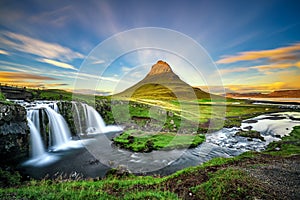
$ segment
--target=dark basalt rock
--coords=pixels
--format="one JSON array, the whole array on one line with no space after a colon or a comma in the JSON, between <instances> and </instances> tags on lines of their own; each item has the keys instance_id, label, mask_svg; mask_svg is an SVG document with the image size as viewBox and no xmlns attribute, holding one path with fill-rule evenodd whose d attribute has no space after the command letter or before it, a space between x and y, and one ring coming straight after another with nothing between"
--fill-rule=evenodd
<instances>
[{"instance_id":1,"label":"dark basalt rock","mask_svg":"<svg viewBox=\"0 0 300 200\"><path fill-rule=\"evenodd\" d=\"M29 132L30 134L29 128L27 125L26 112L25 108L19 105L12 105L0 102L0 158L1 156L0 166L16 165L29 157Z\"/></svg>"}]
</instances>

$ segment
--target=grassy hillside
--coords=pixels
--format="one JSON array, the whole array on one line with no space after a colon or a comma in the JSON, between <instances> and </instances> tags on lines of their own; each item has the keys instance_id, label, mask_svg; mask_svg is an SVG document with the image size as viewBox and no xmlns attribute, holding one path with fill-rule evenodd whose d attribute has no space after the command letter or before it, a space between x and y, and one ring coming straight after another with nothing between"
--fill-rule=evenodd
<instances>
[{"instance_id":1,"label":"grassy hillside","mask_svg":"<svg viewBox=\"0 0 300 200\"><path fill-rule=\"evenodd\" d=\"M139 99L145 99L166 100L177 100L175 99L184 100L206 99L217 98L222 98L222 97L210 94L201 90L198 88L194 88L183 81L174 73L171 70L171 72L156 74L148 75L152 73L151 72L142 80L133 86L118 94L114 95L114 98L125 99L129 98L138 100Z\"/></svg>"}]
</instances>

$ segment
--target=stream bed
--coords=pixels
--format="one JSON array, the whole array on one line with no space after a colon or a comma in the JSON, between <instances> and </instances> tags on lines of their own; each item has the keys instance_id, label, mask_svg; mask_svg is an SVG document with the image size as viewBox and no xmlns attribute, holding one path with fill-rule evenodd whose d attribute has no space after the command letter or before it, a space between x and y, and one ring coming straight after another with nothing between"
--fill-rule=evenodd
<instances>
[{"instance_id":1,"label":"stream bed","mask_svg":"<svg viewBox=\"0 0 300 200\"><path fill-rule=\"evenodd\" d=\"M279 140L290 133L294 126L300 126L300 112L282 112L262 115L249 119L243 121L241 127L231 128L225 128L213 133L206 134L206 141L195 148L187 149L178 149L163 151L153 151L149 153L137 153L118 148L113 145L111 139L121 132L113 132L102 134L93 134L91 138L74 141L70 141L70 144L65 144L63 148L55 150L47 153L45 158L52 161L39 166L38 163L43 163L43 158L37 162L28 162L20 168L30 176L36 178L42 178L46 176L53 176L59 174L65 174L72 177L75 174L79 174L83 177L103 177L110 168L123 168L135 174L158 175L168 175L186 167L198 165L216 157L229 157L236 156L247 151L261 151L265 149L270 142ZM264 139L241 137L235 134L240 130L250 130L258 131Z\"/></svg>"}]
</instances>

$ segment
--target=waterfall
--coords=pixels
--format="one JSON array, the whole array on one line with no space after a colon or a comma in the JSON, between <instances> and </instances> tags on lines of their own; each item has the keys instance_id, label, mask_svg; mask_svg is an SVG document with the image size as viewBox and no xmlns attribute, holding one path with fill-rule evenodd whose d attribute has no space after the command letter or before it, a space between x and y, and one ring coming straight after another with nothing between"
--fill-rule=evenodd
<instances>
[{"instance_id":1,"label":"waterfall","mask_svg":"<svg viewBox=\"0 0 300 200\"><path fill-rule=\"evenodd\" d=\"M32 109L34 110L30 110L27 112L27 116L31 121L34 125L38 132L42 132L40 130L40 124L39 113L39 109Z\"/></svg>"},{"instance_id":2,"label":"waterfall","mask_svg":"<svg viewBox=\"0 0 300 200\"><path fill-rule=\"evenodd\" d=\"M55 151L59 149L68 148L77 148L81 146L71 141L71 134L68 126L63 116L59 112L56 102L37 102L34 104L30 104L31 107L27 107L27 113L28 123L30 128L31 138L31 147L32 151L31 156L34 158L39 157L46 152L48 148ZM72 102L73 108L73 113L74 121L77 132L81 134L86 133L91 134L96 133L103 133L121 131L122 129L117 126L107 126L101 116L93 107L83 103Z\"/></svg>"},{"instance_id":3,"label":"waterfall","mask_svg":"<svg viewBox=\"0 0 300 200\"><path fill-rule=\"evenodd\" d=\"M54 146L58 146L70 141L71 136L70 131L66 122L63 117L51 108L49 107L44 107L44 108L49 119L49 130L51 134L53 140L53 144Z\"/></svg>"},{"instance_id":4,"label":"waterfall","mask_svg":"<svg viewBox=\"0 0 300 200\"><path fill-rule=\"evenodd\" d=\"M77 130L77 132L81 134L82 132L83 134L81 119L79 110L76 102L73 102L72 105L74 107L75 111L74 116L73 114L74 120L77 119L78 125L79 126L75 126ZM76 123L75 120L74 123Z\"/></svg>"},{"instance_id":5,"label":"waterfall","mask_svg":"<svg viewBox=\"0 0 300 200\"><path fill-rule=\"evenodd\" d=\"M80 103L81 106L77 106L77 102L72 102L73 106L75 110L74 117L74 121L79 123L77 127L76 125L77 132L80 133L99 133L114 132L123 130L120 127L111 125L107 126L106 125L103 119L99 113L91 106L88 105L84 103ZM83 120L82 118L81 116L83 116ZM82 113L82 115L79 114ZM85 130L82 129L86 128L85 129Z\"/></svg>"},{"instance_id":6,"label":"waterfall","mask_svg":"<svg viewBox=\"0 0 300 200\"><path fill-rule=\"evenodd\" d=\"M86 104L83 104L84 108L86 111L87 115L86 122L87 126L87 130L86 130L88 133L92 133L96 132L103 133L106 125L100 114L92 107Z\"/></svg>"},{"instance_id":7,"label":"waterfall","mask_svg":"<svg viewBox=\"0 0 300 200\"><path fill-rule=\"evenodd\" d=\"M59 109L56 102L53 103L53 108L55 112L59 113Z\"/></svg>"},{"instance_id":8,"label":"waterfall","mask_svg":"<svg viewBox=\"0 0 300 200\"><path fill-rule=\"evenodd\" d=\"M28 119L27 117L28 123L28 125L30 129L31 139L31 157L34 158L38 157L44 154L45 153L45 149L44 148L42 139L39 132L34 124L29 117ZM33 113L39 113L37 112L30 112ZM31 110L34 111L39 111L37 110Z\"/></svg>"}]
</instances>

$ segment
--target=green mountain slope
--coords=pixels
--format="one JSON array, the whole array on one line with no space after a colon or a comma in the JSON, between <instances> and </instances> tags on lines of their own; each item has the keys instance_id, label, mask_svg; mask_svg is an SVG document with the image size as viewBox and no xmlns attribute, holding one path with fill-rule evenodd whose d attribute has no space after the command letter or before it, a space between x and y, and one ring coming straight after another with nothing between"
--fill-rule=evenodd
<instances>
[{"instance_id":1,"label":"green mountain slope","mask_svg":"<svg viewBox=\"0 0 300 200\"><path fill-rule=\"evenodd\" d=\"M157 63L152 66L151 71L147 74L145 78L133 86L120 93L114 96L120 98L143 99L170 100L180 99L187 100L203 99L218 98L223 98L215 95L208 94L210 93L205 92L198 88L194 88L180 79L172 70L170 66L166 62L162 61L158 61Z\"/></svg>"}]
</instances>

